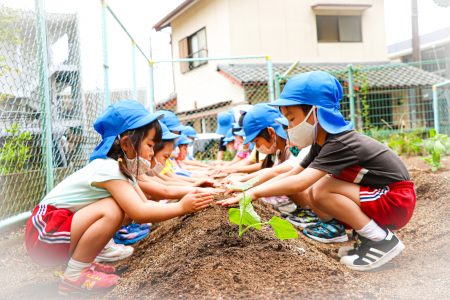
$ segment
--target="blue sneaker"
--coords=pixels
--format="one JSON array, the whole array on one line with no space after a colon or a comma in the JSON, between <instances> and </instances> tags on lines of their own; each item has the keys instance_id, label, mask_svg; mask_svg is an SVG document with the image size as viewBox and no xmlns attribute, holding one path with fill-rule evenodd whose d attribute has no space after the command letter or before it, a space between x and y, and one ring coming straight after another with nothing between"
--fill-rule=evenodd
<instances>
[{"instance_id":1,"label":"blue sneaker","mask_svg":"<svg viewBox=\"0 0 450 300\"><path fill-rule=\"evenodd\" d=\"M286 219L287 220L292 224L301 228L304 228L315 225L320 221L317 216L312 210L300 208L293 212L291 216L287 216Z\"/></svg>"},{"instance_id":2,"label":"blue sneaker","mask_svg":"<svg viewBox=\"0 0 450 300\"><path fill-rule=\"evenodd\" d=\"M314 225L304 228L303 233L308 237L317 241L324 243L331 243L344 242L348 241L348 237L345 231L344 225L334 219L327 222L319 221Z\"/></svg>"}]
</instances>

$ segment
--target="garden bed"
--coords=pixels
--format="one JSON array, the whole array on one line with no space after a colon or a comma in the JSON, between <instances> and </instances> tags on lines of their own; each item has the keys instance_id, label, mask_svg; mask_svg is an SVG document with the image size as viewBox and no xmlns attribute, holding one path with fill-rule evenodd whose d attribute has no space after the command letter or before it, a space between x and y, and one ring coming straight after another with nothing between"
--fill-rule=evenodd
<instances>
[{"instance_id":1,"label":"garden bed","mask_svg":"<svg viewBox=\"0 0 450 300\"><path fill-rule=\"evenodd\" d=\"M420 158L406 159L415 183L418 199L414 215L410 223L397 233L407 246L402 254L379 270L367 273L351 271L340 265L337 255L338 244L325 245L309 240L302 235L296 240L277 241L270 229L258 231L250 230L240 240L237 236L237 226L228 223L226 209L214 206L198 214L175 219L159 224L148 238L136 244L135 255L116 264L123 275L119 285L109 293L97 298L118 299L146 298L151 299L238 299L242 298L261 299L311 298L315 299L332 298L377 298L390 299L447 298L450 292L450 169L445 169L434 174L420 163ZM43 269L31 263L22 244L23 229L0 237L0 269L8 271L0 272L0 298L19 299L58 299L56 292L57 279L53 274L54 269ZM259 202L255 208L265 221L277 213Z\"/></svg>"}]
</instances>

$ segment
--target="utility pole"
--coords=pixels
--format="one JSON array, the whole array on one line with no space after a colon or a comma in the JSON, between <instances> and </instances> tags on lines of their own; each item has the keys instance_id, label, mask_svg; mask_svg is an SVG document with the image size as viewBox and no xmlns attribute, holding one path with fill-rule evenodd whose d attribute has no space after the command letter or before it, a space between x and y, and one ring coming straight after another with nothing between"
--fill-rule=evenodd
<instances>
[{"instance_id":1,"label":"utility pole","mask_svg":"<svg viewBox=\"0 0 450 300\"><path fill-rule=\"evenodd\" d=\"M412 28L412 60L413 62L417 62L420 64L421 59L420 42L419 34L418 21L418 17L417 0L411 0L411 4Z\"/></svg>"}]
</instances>

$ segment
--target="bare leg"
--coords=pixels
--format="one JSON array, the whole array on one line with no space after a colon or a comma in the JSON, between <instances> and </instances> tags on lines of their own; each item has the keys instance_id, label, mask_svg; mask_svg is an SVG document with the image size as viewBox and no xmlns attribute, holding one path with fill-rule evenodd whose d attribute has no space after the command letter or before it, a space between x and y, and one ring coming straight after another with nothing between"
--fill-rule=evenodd
<instances>
[{"instance_id":1,"label":"bare leg","mask_svg":"<svg viewBox=\"0 0 450 300\"><path fill-rule=\"evenodd\" d=\"M95 258L101 251L121 225L124 219L125 214L113 198L105 198L81 209L75 213L72 221L71 232L71 246L70 250L72 254L72 258L77 261L86 263L93 262Z\"/></svg>"},{"instance_id":2,"label":"bare leg","mask_svg":"<svg viewBox=\"0 0 450 300\"><path fill-rule=\"evenodd\" d=\"M340 180L329 176L325 176L312 186L312 197L310 197L313 210L315 212L322 218L327 216L335 218L349 225L354 229L359 230L369 223L370 219L367 215L363 213L360 207L359 194L359 185Z\"/></svg>"}]
</instances>

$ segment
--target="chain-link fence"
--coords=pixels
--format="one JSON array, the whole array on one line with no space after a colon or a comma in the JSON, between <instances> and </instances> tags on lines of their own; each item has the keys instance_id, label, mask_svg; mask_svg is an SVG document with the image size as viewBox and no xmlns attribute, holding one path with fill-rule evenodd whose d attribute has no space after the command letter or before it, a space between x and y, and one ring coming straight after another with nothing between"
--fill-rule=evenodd
<instances>
[{"instance_id":1,"label":"chain-link fence","mask_svg":"<svg viewBox=\"0 0 450 300\"><path fill-rule=\"evenodd\" d=\"M41 1L29 1L27 9L19 9L0 4L0 187L0 220L28 211L45 195L46 191L73 171L85 165L89 155L98 140L91 127L93 121L102 108L103 91L96 94L84 94L81 85L79 35L79 21L76 13L44 13Z\"/></svg>"},{"instance_id":2,"label":"chain-link fence","mask_svg":"<svg viewBox=\"0 0 450 300\"><path fill-rule=\"evenodd\" d=\"M161 109L174 111L184 125L192 126L198 132L198 137L193 144L193 154L195 158L202 160L210 160L215 159L219 149L220 136L215 134L217 127L217 116L220 112L232 111L234 116L234 123L239 123L240 111L249 105L264 102L269 102L274 99L272 62L269 56L259 56L212 58L190 57L184 59L169 61L158 61L154 62L155 69L172 68L173 79L176 89L167 99L156 103L156 109ZM237 66L245 68L245 72L234 72Z\"/></svg>"},{"instance_id":3,"label":"chain-link fence","mask_svg":"<svg viewBox=\"0 0 450 300\"><path fill-rule=\"evenodd\" d=\"M86 41L80 34L80 28L84 26L82 14L59 7L58 13L48 6L43 10L43 0L30 0L26 9L0 4L0 223L11 218L23 219L51 188L64 178L87 163L90 154L100 138L91 125L107 104L125 98L135 98L152 110L170 110L175 112L184 125L192 125L199 135L194 145L194 156L198 159L214 159L217 155L220 136L215 135L218 113L231 110L238 122L241 109L251 104L270 101L280 94L287 79L299 73L314 70L323 70L335 75L342 83L345 95L341 107L344 116L353 122L358 130L388 130L435 129L442 133L450 134L449 110L450 103L448 79L432 72L435 65L450 65L449 61L430 61L419 64L371 63L356 65L329 63L272 63L269 56L209 58L207 49L180 44L184 59L154 61L142 49L112 9L104 3L100 10L100 1L92 1L87 10L97 12L91 16L86 30L92 38ZM196 36L196 46L201 45L201 29ZM89 50L83 54L80 45L84 41ZM81 62L92 69L81 69Z\"/></svg>"},{"instance_id":4,"label":"chain-link fence","mask_svg":"<svg viewBox=\"0 0 450 300\"><path fill-rule=\"evenodd\" d=\"M344 95L341 105L341 110L346 118L352 121L356 129L363 131L373 130L396 131L404 131L422 129L426 131L433 129L450 135L449 111L450 105L449 90L448 79L427 70L433 65L442 64L442 61L427 61L419 63L385 63L352 65L335 63L305 64L292 65L286 77L281 75L289 69L289 65L279 64L274 64L275 77L277 86L275 90L279 93L288 79L293 76L300 73L315 70L327 71L338 78L344 89ZM445 61L450 67L450 59ZM433 88L436 84L435 91L433 94Z\"/></svg>"}]
</instances>

